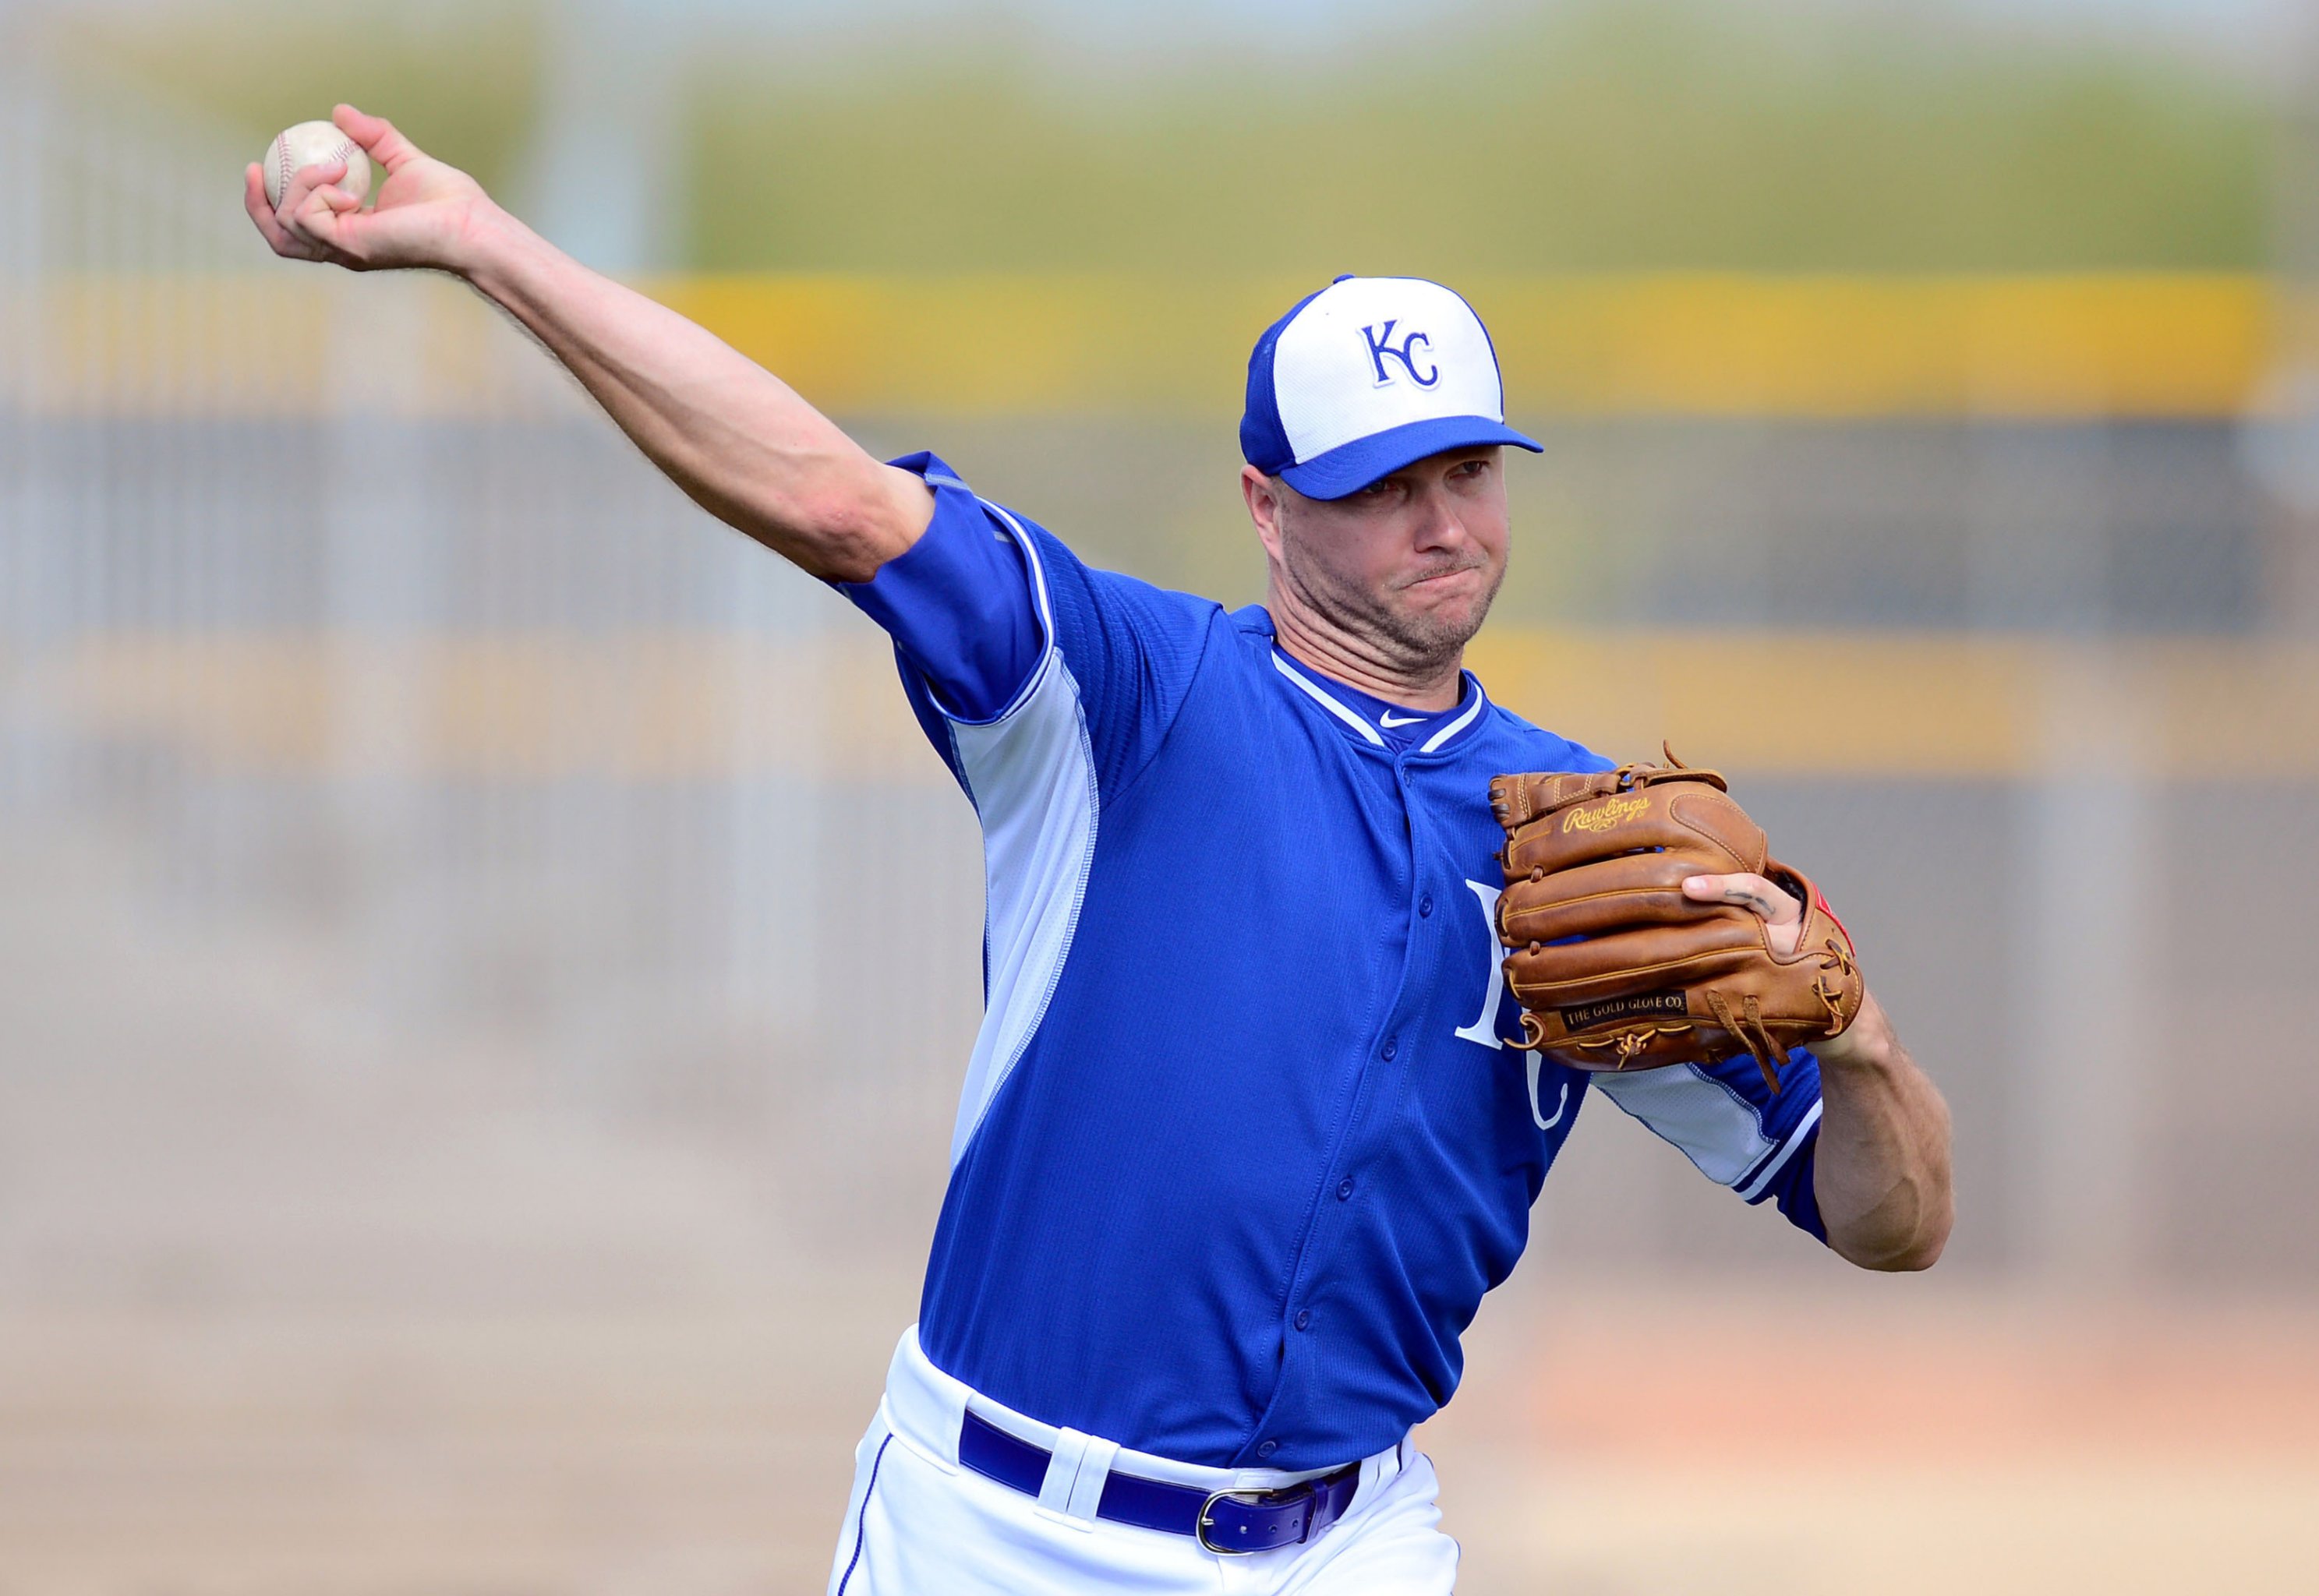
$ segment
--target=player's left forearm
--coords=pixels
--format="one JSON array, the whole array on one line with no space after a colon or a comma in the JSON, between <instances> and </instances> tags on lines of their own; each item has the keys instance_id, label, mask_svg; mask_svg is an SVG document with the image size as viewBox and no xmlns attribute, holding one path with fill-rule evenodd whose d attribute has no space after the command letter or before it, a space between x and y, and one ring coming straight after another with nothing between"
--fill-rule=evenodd
<instances>
[{"instance_id":1,"label":"player's left forearm","mask_svg":"<svg viewBox=\"0 0 2319 1596\"><path fill-rule=\"evenodd\" d=\"M1866 1268L1898 1271L1926 1268L1939 1258L1953 1220L1949 1113L1936 1088L1910 1059L1872 993L1846 1033L1813 1048L1820 1061L1823 1109L1813 1171L1816 1193L1830 1247L1849 1261Z\"/></svg>"}]
</instances>

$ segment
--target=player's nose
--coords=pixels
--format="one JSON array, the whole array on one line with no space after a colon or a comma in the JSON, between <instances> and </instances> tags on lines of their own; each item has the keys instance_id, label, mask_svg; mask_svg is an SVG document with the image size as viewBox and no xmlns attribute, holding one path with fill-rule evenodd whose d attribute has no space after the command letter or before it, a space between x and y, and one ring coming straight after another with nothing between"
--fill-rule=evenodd
<instances>
[{"instance_id":1,"label":"player's nose","mask_svg":"<svg viewBox=\"0 0 2319 1596\"><path fill-rule=\"evenodd\" d=\"M1455 498L1435 487L1420 494L1413 504L1414 520L1411 529L1415 546L1426 550L1463 548L1473 540Z\"/></svg>"}]
</instances>

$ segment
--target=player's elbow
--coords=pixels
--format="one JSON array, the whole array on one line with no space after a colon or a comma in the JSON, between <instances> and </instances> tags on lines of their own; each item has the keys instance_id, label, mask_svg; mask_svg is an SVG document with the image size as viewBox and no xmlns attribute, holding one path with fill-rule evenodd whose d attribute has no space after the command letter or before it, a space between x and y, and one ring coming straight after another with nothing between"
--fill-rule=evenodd
<instances>
[{"instance_id":1,"label":"player's elbow","mask_svg":"<svg viewBox=\"0 0 2319 1596\"><path fill-rule=\"evenodd\" d=\"M1890 1273L1919 1272L1933 1267L1945 1249L1947 1236L1944 1233L1888 1254L1850 1258L1850 1261L1861 1267L1877 1272Z\"/></svg>"},{"instance_id":2,"label":"player's elbow","mask_svg":"<svg viewBox=\"0 0 2319 1596\"><path fill-rule=\"evenodd\" d=\"M1931 1268L1943 1255L1953 1227L1953 1214L1946 1204L1906 1232L1862 1235L1830 1232L1829 1247L1847 1261L1863 1269L1888 1273L1918 1272Z\"/></svg>"}]
</instances>

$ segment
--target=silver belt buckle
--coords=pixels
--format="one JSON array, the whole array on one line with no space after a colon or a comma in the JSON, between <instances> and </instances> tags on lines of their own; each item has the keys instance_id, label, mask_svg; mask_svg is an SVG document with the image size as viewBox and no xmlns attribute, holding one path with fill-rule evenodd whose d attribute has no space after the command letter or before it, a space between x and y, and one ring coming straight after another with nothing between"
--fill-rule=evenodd
<instances>
[{"instance_id":1,"label":"silver belt buckle","mask_svg":"<svg viewBox=\"0 0 2319 1596\"><path fill-rule=\"evenodd\" d=\"M1203 1548L1222 1555L1245 1555L1264 1548L1220 1546L1210 1539L1208 1532L1214 1522L1211 1511L1217 1501L1227 1499L1249 1499L1249 1506L1260 1505L1262 1498L1271 1492L1242 1488L1219 1490L1210 1493L1203 1503L1196 1526L1196 1538Z\"/></svg>"}]
</instances>

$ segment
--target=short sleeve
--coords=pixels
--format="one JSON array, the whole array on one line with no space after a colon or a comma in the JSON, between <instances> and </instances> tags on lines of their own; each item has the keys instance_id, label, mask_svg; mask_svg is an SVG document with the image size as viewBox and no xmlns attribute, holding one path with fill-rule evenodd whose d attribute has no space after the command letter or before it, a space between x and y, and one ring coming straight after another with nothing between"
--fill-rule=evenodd
<instances>
[{"instance_id":1,"label":"short sleeve","mask_svg":"<svg viewBox=\"0 0 2319 1596\"><path fill-rule=\"evenodd\" d=\"M1775 1093L1766 1086L1754 1059L1746 1056L1715 1064L1682 1064L1624 1074L1606 1072L1594 1076L1593 1084L1613 1102L1683 1152L1703 1174L1754 1204L1772 1201L1791 1223L1825 1242L1826 1235L1813 1186L1813 1164L1822 1105L1818 1061L1808 1050L1794 1049Z\"/></svg>"},{"instance_id":2,"label":"short sleeve","mask_svg":"<svg viewBox=\"0 0 2319 1596\"><path fill-rule=\"evenodd\" d=\"M1027 749L1087 764L1099 795L1123 789L1156 753L1187 697L1211 635L1226 622L1216 603L1086 566L1060 539L1016 512L980 499L940 458L921 453L892 463L922 474L936 495L934 518L920 541L863 583L838 585L893 637L906 693L930 741L980 804L976 766L1017 765ZM1026 717L1050 727L1041 736L1005 736L1006 728ZM1058 714L1076 724L1076 736L1060 735Z\"/></svg>"},{"instance_id":3,"label":"short sleeve","mask_svg":"<svg viewBox=\"0 0 2319 1596\"><path fill-rule=\"evenodd\" d=\"M979 723L998 718L1027 685L1045 646L1045 632L1027 559L1012 530L986 507L943 461L921 453L892 463L921 475L934 494L934 514L919 540L863 582L834 584L892 637L905 681L916 682L937 717Z\"/></svg>"}]
</instances>

